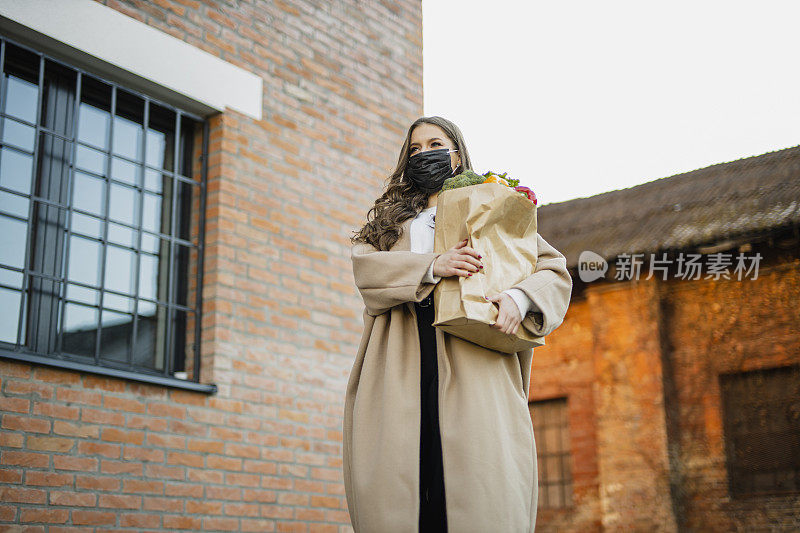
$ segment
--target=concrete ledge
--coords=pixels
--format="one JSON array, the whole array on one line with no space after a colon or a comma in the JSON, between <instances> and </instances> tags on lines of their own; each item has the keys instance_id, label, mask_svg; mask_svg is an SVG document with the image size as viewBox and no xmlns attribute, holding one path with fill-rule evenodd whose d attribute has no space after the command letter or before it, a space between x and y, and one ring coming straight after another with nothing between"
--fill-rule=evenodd
<instances>
[{"instance_id":1,"label":"concrete ledge","mask_svg":"<svg viewBox=\"0 0 800 533\"><path fill-rule=\"evenodd\" d=\"M0 30L11 38L32 46L58 59L62 59L86 70L203 116L230 108L258 120L262 118L262 78L182 41L92 0L1 0L0 5Z\"/></svg>"}]
</instances>

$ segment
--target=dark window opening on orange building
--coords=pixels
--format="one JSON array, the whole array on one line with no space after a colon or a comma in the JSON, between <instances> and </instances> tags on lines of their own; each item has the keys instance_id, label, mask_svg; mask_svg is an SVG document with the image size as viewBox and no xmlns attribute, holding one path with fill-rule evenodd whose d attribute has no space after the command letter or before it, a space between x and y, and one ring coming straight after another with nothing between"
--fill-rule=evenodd
<instances>
[{"instance_id":1,"label":"dark window opening on orange building","mask_svg":"<svg viewBox=\"0 0 800 533\"><path fill-rule=\"evenodd\" d=\"M800 366L793 366L725 375L720 376L728 476L730 494L734 497L744 497L758 495L794 493L800 492Z\"/></svg>"},{"instance_id":2,"label":"dark window opening on orange building","mask_svg":"<svg viewBox=\"0 0 800 533\"><path fill-rule=\"evenodd\" d=\"M530 402L529 407L531 414L536 441L539 482L539 497L538 504L540 508L559 508L572 506L573 502L572 494L573 490L571 457L568 425L567 398Z\"/></svg>"}]
</instances>

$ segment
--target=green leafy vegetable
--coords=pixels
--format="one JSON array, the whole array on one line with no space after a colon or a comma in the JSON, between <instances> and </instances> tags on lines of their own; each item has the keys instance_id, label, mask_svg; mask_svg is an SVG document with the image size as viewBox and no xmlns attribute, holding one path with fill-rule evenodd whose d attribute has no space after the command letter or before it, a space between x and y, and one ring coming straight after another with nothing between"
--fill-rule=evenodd
<instances>
[{"instance_id":1,"label":"green leafy vegetable","mask_svg":"<svg viewBox=\"0 0 800 533\"><path fill-rule=\"evenodd\" d=\"M483 176L479 175L471 170L467 170L462 173L447 179L443 184L441 191L483 183L485 179Z\"/></svg>"}]
</instances>

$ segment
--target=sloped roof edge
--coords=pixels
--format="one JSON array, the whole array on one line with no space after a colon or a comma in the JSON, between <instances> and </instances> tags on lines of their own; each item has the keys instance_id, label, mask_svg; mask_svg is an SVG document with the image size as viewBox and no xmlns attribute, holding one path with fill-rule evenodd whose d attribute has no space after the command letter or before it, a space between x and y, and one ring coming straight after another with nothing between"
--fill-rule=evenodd
<instances>
[{"instance_id":1,"label":"sloped roof edge","mask_svg":"<svg viewBox=\"0 0 800 533\"><path fill-rule=\"evenodd\" d=\"M538 211L538 228L541 235L566 256L569 267L577 266L578 257L583 250L591 250L608 260L622 253L644 253L667 249L686 249L747 234L765 233L774 228L800 223L800 145L723 163L592 196L541 206Z\"/></svg>"}]
</instances>

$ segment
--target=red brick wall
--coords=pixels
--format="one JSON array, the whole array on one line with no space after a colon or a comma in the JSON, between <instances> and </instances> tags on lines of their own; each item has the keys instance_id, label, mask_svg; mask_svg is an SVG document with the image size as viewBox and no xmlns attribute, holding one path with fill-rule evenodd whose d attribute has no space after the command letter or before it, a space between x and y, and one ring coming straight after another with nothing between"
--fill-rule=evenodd
<instances>
[{"instance_id":1,"label":"red brick wall","mask_svg":"<svg viewBox=\"0 0 800 533\"><path fill-rule=\"evenodd\" d=\"M361 333L361 303L352 281L349 236L359 226L395 162L407 126L422 113L421 6L419 0L327 3L283 0L253 3L198 2L193 0L109 1L105 4L263 77L264 118L258 122L231 110L211 119L201 377L218 385L220 392L212 396L4 361L0 362L2 425L0 442L0 521L49 531L108 529L267 531L350 531L341 473L341 428L345 385Z\"/></svg>"},{"instance_id":2,"label":"red brick wall","mask_svg":"<svg viewBox=\"0 0 800 533\"><path fill-rule=\"evenodd\" d=\"M561 510L544 510L537 521L543 531L631 530L654 531L675 530L669 494L667 446L661 379L654 282L641 282L637 285L625 284L600 284L590 287L584 299L572 303L563 323L547 340L548 347L535 349L531 385L532 394L547 396L568 396L575 490L573 507Z\"/></svg>"},{"instance_id":3,"label":"red brick wall","mask_svg":"<svg viewBox=\"0 0 800 533\"><path fill-rule=\"evenodd\" d=\"M574 507L560 510L540 510L536 530L549 531L633 530L658 531L794 530L800 528L800 499L797 495L736 499L729 496L719 381L719 374L800 364L800 317L796 303L800 297L800 250L778 254L762 249L763 259L757 280L640 280L634 283L591 283L583 294L575 296L562 326L549 336L546 346L535 350L531 383L531 400L568 397L574 480Z\"/></svg>"},{"instance_id":4,"label":"red brick wall","mask_svg":"<svg viewBox=\"0 0 800 533\"><path fill-rule=\"evenodd\" d=\"M800 496L763 496L755 498L732 498L728 493L728 486L719 375L800 364L800 314L797 307L800 294L800 260L760 270L757 280L694 283L691 291L677 285L668 293L675 325L671 330L671 341L674 347L674 364L680 416L680 452L687 528L695 531L714 530L735 530L754 531L762 528L787 531L800 529Z\"/></svg>"},{"instance_id":5,"label":"red brick wall","mask_svg":"<svg viewBox=\"0 0 800 533\"><path fill-rule=\"evenodd\" d=\"M600 527L600 504L598 488L597 435L594 394L595 371L591 354L585 350L592 345L592 329L586 326L590 321L590 307L586 300L572 301L564 322L555 333L547 338L545 346L534 349L530 395L530 401L567 397L568 429L571 445L573 485L573 508L567 509L539 508L536 531L547 532L573 531L578 532L598 531Z\"/></svg>"}]
</instances>

